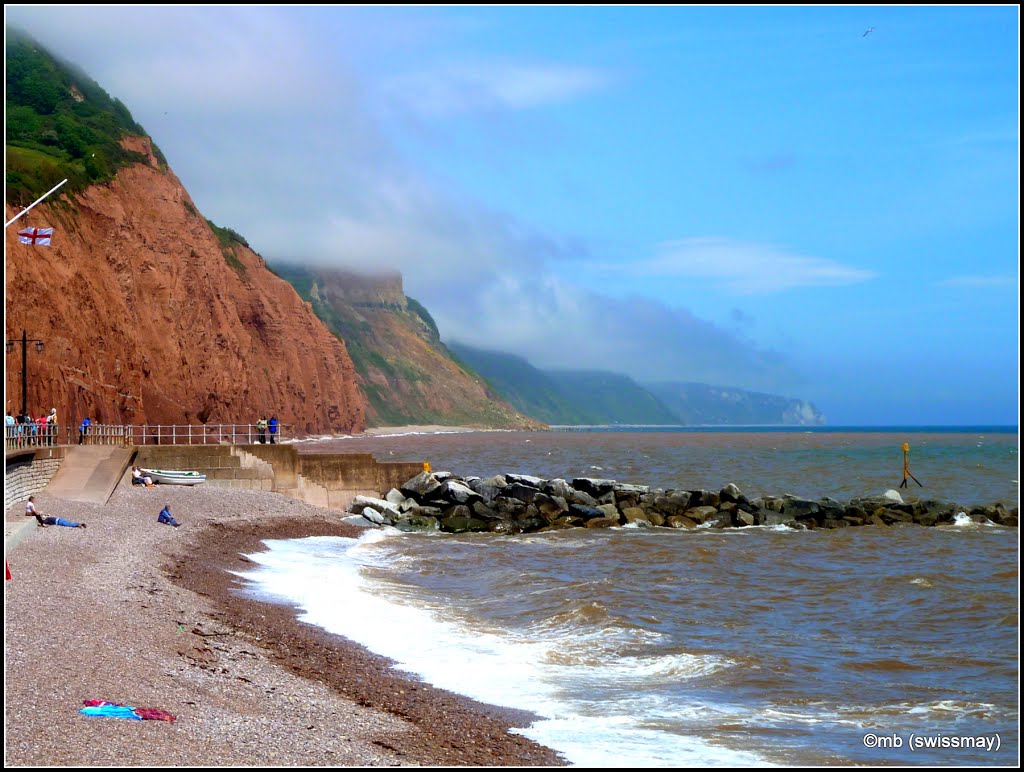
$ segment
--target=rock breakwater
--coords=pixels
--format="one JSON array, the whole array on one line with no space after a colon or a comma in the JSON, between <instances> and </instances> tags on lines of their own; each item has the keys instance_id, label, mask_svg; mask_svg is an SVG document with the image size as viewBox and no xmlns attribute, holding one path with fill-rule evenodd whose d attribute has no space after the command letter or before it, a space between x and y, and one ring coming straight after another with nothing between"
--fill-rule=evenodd
<instances>
[{"instance_id":1,"label":"rock breakwater","mask_svg":"<svg viewBox=\"0 0 1024 772\"><path fill-rule=\"evenodd\" d=\"M732 482L718 491L661 489L597 478L549 479L520 474L507 474L488 477L459 477L447 472L422 472L380 498L358 496L348 510L377 525L390 525L403 530L439 530L452 533L479 532L518 534L580 527L595 528L619 526L687 528L733 528L780 525L801 529L829 529L871 525L884 527L935 526L964 520L1017 527L1019 508L996 504L963 508L955 503L930 500L904 500L896 490L852 499L846 503L830 498L811 500L789 494L748 498Z\"/></svg>"}]
</instances>

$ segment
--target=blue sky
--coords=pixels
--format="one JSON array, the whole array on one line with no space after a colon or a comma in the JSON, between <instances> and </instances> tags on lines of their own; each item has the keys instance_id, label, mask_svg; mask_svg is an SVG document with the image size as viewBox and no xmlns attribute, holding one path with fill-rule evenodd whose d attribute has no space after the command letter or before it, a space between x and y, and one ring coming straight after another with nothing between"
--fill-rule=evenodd
<instances>
[{"instance_id":1,"label":"blue sky","mask_svg":"<svg viewBox=\"0 0 1024 772\"><path fill-rule=\"evenodd\" d=\"M612 369L645 380L704 381L811 399L834 424L1017 423L1019 383L1019 13L1016 7L334 8L8 8L8 19L86 71L128 106L157 142L205 215L242 233L267 259L403 271L407 292L431 309L445 338L524 355L537 366Z\"/></svg>"}]
</instances>

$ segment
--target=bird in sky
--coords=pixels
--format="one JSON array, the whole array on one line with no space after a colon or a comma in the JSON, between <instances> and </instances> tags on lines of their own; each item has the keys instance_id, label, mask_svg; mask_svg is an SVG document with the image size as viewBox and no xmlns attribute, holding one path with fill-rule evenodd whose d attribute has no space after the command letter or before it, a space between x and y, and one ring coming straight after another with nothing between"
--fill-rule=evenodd
<instances>
[{"instance_id":1,"label":"bird in sky","mask_svg":"<svg viewBox=\"0 0 1024 772\"><path fill-rule=\"evenodd\" d=\"M873 26L869 28L863 33L862 37L866 37L869 34L874 31L875 27L874 28Z\"/></svg>"}]
</instances>

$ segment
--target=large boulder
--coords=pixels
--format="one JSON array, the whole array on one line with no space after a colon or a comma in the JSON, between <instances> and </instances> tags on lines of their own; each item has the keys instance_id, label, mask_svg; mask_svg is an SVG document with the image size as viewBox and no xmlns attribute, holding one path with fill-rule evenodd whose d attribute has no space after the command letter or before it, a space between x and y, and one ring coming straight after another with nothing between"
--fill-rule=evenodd
<instances>
[{"instance_id":1,"label":"large boulder","mask_svg":"<svg viewBox=\"0 0 1024 772\"><path fill-rule=\"evenodd\" d=\"M535 497L541 494L540 488L518 482L512 482L502 490L501 495L514 498L527 504L533 503Z\"/></svg>"},{"instance_id":2,"label":"large boulder","mask_svg":"<svg viewBox=\"0 0 1024 772\"><path fill-rule=\"evenodd\" d=\"M430 500L462 504L470 504L483 498L470 487L459 481L450 479L444 482L429 495Z\"/></svg>"},{"instance_id":3,"label":"large boulder","mask_svg":"<svg viewBox=\"0 0 1024 772\"><path fill-rule=\"evenodd\" d=\"M742 495L740 489L734 483L730 483L721 489L719 496L721 502L737 502L740 496Z\"/></svg>"},{"instance_id":4,"label":"large boulder","mask_svg":"<svg viewBox=\"0 0 1024 772\"><path fill-rule=\"evenodd\" d=\"M488 531L488 524L484 521L474 517L469 507L463 504L458 504L445 509L439 521L441 530L453 533L460 533L470 531Z\"/></svg>"},{"instance_id":5,"label":"large boulder","mask_svg":"<svg viewBox=\"0 0 1024 772\"><path fill-rule=\"evenodd\" d=\"M407 514L398 519L394 524L398 530L406 532L429 531L436 531L440 529L440 525L437 518L433 517L416 514Z\"/></svg>"},{"instance_id":6,"label":"large boulder","mask_svg":"<svg viewBox=\"0 0 1024 772\"><path fill-rule=\"evenodd\" d=\"M572 485L576 490L586 493L591 496L598 498L612 491L616 485L616 481L607 479L589 478L574 478Z\"/></svg>"},{"instance_id":7,"label":"large boulder","mask_svg":"<svg viewBox=\"0 0 1024 772\"><path fill-rule=\"evenodd\" d=\"M509 483L517 483L535 488L539 488L545 482L542 478L534 476L521 474L513 474L509 473L504 475L506 479Z\"/></svg>"},{"instance_id":8,"label":"large boulder","mask_svg":"<svg viewBox=\"0 0 1024 772\"><path fill-rule=\"evenodd\" d=\"M666 525L673 528L682 528L691 529L696 527L697 523L690 518L683 515L672 515L667 518Z\"/></svg>"},{"instance_id":9,"label":"large boulder","mask_svg":"<svg viewBox=\"0 0 1024 772\"><path fill-rule=\"evenodd\" d=\"M620 524L618 518L594 518L586 522L586 528L603 528L614 527Z\"/></svg>"},{"instance_id":10,"label":"large boulder","mask_svg":"<svg viewBox=\"0 0 1024 772\"><path fill-rule=\"evenodd\" d=\"M434 474L426 472L422 472L404 483L400 487L400 491L407 496L413 497L422 502L441 486L441 482Z\"/></svg>"},{"instance_id":11,"label":"large boulder","mask_svg":"<svg viewBox=\"0 0 1024 772\"><path fill-rule=\"evenodd\" d=\"M713 517L717 517L718 513L717 508L710 506L700 506L691 508L683 512L684 516L699 524L703 524Z\"/></svg>"},{"instance_id":12,"label":"large boulder","mask_svg":"<svg viewBox=\"0 0 1024 772\"><path fill-rule=\"evenodd\" d=\"M570 502L577 491L563 479L559 478L556 478L543 482L540 487L543 492L551 496L562 498Z\"/></svg>"},{"instance_id":13,"label":"large boulder","mask_svg":"<svg viewBox=\"0 0 1024 772\"><path fill-rule=\"evenodd\" d=\"M401 516L399 510L386 500L367 496L360 495L355 497L349 507L349 511L355 514L361 514L369 520L377 524L388 523L393 523Z\"/></svg>"}]
</instances>

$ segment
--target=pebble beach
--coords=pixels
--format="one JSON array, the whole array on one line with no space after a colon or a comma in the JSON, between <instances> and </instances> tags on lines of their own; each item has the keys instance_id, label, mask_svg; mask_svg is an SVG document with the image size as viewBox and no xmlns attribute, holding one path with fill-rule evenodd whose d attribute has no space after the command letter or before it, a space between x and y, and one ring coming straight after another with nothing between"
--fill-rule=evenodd
<instances>
[{"instance_id":1,"label":"pebble beach","mask_svg":"<svg viewBox=\"0 0 1024 772\"><path fill-rule=\"evenodd\" d=\"M484 705L429 686L390 668L390 662L351 642L296 621L293 609L247 598L230 569L245 569L245 553L259 552L261 540L318 535L354 536L361 530L341 523L339 515L277 494L206 487L136 488L122 483L104 506L83 504L41 494L35 498L40 512L86 523L87 529L31 526L7 557L12 575L5 592L5 765L14 766L324 766L549 766L563 763L555 753L507 730L528 723L530 717ZM170 711L177 721L132 721L87 717L77 711L89 698ZM157 524L157 512L168 503L181 528ZM22 502L6 511L7 521L24 521Z\"/></svg>"}]
</instances>

